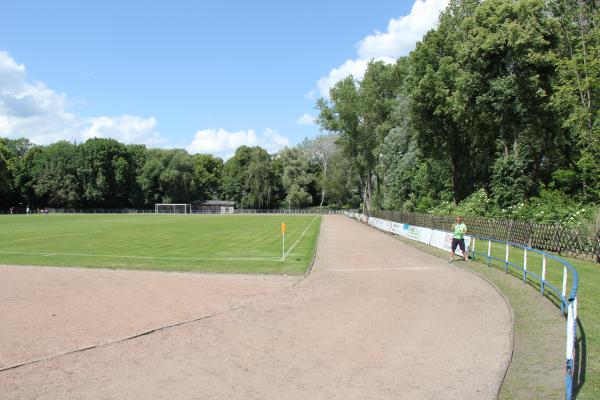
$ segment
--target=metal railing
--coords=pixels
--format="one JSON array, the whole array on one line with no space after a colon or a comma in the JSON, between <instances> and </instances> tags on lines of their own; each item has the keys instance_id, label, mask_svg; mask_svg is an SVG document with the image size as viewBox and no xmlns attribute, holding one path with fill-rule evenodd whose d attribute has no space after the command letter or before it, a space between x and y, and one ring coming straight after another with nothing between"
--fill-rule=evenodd
<instances>
[{"instance_id":1,"label":"metal railing","mask_svg":"<svg viewBox=\"0 0 600 400\"><path fill-rule=\"evenodd\" d=\"M508 241L556 253L588 259L600 262L600 231L593 232L567 226L557 223L537 223L532 221L486 218L466 215L464 219L471 233L495 239ZM444 230L451 226L454 220L454 216L380 210L372 210L368 215L396 222L407 223L411 225L425 227L433 229Z\"/></svg>"},{"instance_id":2,"label":"metal railing","mask_svg":"<svg viewBox=\"0 0 600 400\"><path fill-rule=\"evenodd\" d=\"M515 272L522 277L523 283L534 282L538 284L542 295L548 296L548 290L560 303L561 314L566 317L566 341L565 386L565 399L571 400L573 395L577 333L578 288L579 278L577 270L567 261L555 255L521 244L478 235L469 235L471 239L469 250L472 260L479 256L486 258L489 266L494 260L503 265L505 272ZM556 266L562 267L562 280L559 285L553 280L548 278L549 261L553 261ZM369 216L351 211L343 213L348 217L365 222L369 222ZM532 271L532 261L535 261L533 255L537 255L541 262L541 275ZM487 248L483 252L477 251L477 242L487 243ZM511 248L522 250L522 259L511 252ZM493 244L497 247L493 250L503 250L503 257L497 256L492 251ZM553 271L552 275L561 275L558 271ZM523 262L513 261L517 258ZM398 222L392 220L387 222Z\"/></svg>"},{"instance_id":3,"label":"metal railing","mask_svg":"<svg viewBox=\"0 0 600 400\"><path fill-rule=\"evenodd\" d=\"M573 392L573 379L575 368L575 348L577 340L577 316L578 300L577 296L579 279L577 270L567 261L557 256L520 244L479 236L472 236L470 252L473 260L478 256L482 256L487 259L489 266L494 259L504 265L505 272L509 272L511 268L521 274L524 283L533 280L539 284L541 294L546 296L546 291L550 290L560 302L561 313L566 317L566 354L565 377L565 399L571 400ZM552 260L562 266L562 283L560 289L551 280L547 279L548 265L548 260ZM528 263L531 253L541 255L541 275L532 272ZM522 264L510 260L511 248L521 249L523 255ZM504 258L492 255L492 243L499 244L505 248ZM483 252L476 251L477 241L487 242L487 251ZM569 277L571 285L568 294L567 291Z\"/></svg>"}]
</instances>

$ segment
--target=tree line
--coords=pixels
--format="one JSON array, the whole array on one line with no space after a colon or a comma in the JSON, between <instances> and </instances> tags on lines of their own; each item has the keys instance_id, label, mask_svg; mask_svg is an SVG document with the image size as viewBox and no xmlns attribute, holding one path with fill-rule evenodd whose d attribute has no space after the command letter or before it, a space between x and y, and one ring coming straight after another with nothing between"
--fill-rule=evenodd
<instances>
[{"instance_id":1,"label":"tree line","mask_svg":"<svg viewBox=\"0 0 600 400\"><path fill-rule=\"evenodd\" d=\"M201 199L233 200L242 208L292 208L312 206L354 207L440 213L457 212L548 221L582 215L590 217L600 198L600 18L597 0L452 0L440 15L437 26L426 34L411 53L390 64L371 60L361 81L351 76L337 83L326 98L317 100L317 122L324 134L272 155L260 147L241 147L226 161L210 155L191 155L180 149L149 149L141 145L126 145L110 139L92 139L80 144L61 142L38 147L25 140L0 140L0 206L27 204L54 207L148 207L160 202L184 203Z\"/></svg>"},{"instance_id":2,"label":"tree line","mask_svg":"<svg viewBox=\"0 0 600 400\"><path fill-rule=\"evenodd\" d=\"M0 138L0 207L101 208L153 208L155 203L190 203L197 200L221 199L235 201L238 207L259 209L278 208L300 208L314 206L358 206L361 198L353 192L352 178L348 174L349 165L342 156L334 135L321 135L311 139L307 139L299 145L271 155L261 147L240 146L232 157L225 161L212 155L204 154L192 155L182 149L155 149L136 144L126 145L113 139L93 138L79 144L62 141L48 145L34 145L26 139Z\"/></svg>"},{"instance_id":3,"label":"tree line","mask_svg":"<svg viewBox=\"0 0 600 400\"><path fill-rule=\"evenodd\" d=\"M354 173L359 177L364 208L449 212L456 207L484 214L499 214L544 220L544 208L560 215L561 209L586 213L600 201L600 19L597 0L452 0L440 15L437 26L426 34L415 50L392 65L372 61L360 82L351 76L331 88L329 99L318 100L318 122L324 130L336 133L344 155L351 161Z\"/></svg>"}]
</instances>

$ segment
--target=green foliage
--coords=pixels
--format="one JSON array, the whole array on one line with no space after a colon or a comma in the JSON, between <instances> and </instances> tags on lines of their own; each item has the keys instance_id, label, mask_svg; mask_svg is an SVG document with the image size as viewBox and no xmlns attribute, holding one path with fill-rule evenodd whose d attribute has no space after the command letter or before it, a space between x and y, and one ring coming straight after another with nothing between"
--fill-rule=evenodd
<instances>
[{"instance_id":1,"label":"green foliage","mask_svg":"<svg viewBox=\"0 0 600 400\"><path fill-rule=\"evenodd\" d=\"M557 190L542 190L538 197L534 197L502 207L493 198L489 196L484 189L480 189L458 204L448 201L442 201L426 211L436 215L453 215L476 216L504 219L524 220L543 223L559 223L566 226L582 229L592 236L599 229L593 225L593 220L596 212L600 211L596 205L583 203Z\"/></svg>"},{"instance_id":2,"label":"green foliage","mask_svg":"<svg viewBox=\"0 0 600 400\"><path fill-rule=\"evenodd\" d=\"M479 189L473 193L457 205L450 201L444 201L427 211L430 213L437 215L451 215L474 216L487 216L491 217L497 215L497 206L487 194L484 189Z\"/></svg>"},{"instance_id":3,"label":"green foliage","mask_svg":"<svg viewBox=\"0 0 600 400\"><path fill-rule=\"evenodd\" d=\"M77 146L65 141L61 141L42 148L40 151L36 151L30 165L31 169L29 172L34 182L34 190L38 203L51 207L75 207L81 204L81 195L83 192L82 183L78 178L77 164L72 161L78 159Z\"/></svg>"},{"instance_id":4,"label":"green foliage","mask_svg":"<svg viewBox=\"0 0 600 400\"><path fill-rule=\"evenodd\" d=\"M275 195L276 178L271 161L270 155L263 149L259 147L254 147L246 171L245 192L241 200L242 207L247 208L254 208L258 209L269 208L274 208L277 202Z\"/></svg>"},{"instance_id":5,"label":"green foliage","mask_svg":"<svg viewBox=\"0 0 600 400\"><path fill-rule=\"evenodd\" d=\"M366 209L370 211L373 200L373 187L375 181L375 186L377 198L381 198L381 179L376 173L381 146L389 131L393 126L390 120L390 116L395 106L395 100L401 81L397 65L387 65L382 62L371 61L368 65L362 82L358 83L351 76L337 83L330 91L330 101L320 100L316 103L320 113L317 119L322 128L338 135L338 143L343 154L351 160L354 171L362 182L363 202Z\"/></svg>"},{"instance_id":6,"label":"green foliage","mask_svg":"<svg viewBox=\"0 0 600 400\"><path fill-rule=\"evenodd\" d=\"M309 192L311 184L315 181L315 176L310 171L309 160L304 152L299 148L286 148L280 152L278 156L283 168L283 172L281 178L284 190L287 194L283 205L290 209L293 208L303 208L309 206L314 202Z\"/></svg>"},{"instance_id":7,"label":"green foliage","mask_svg":"<svg viewBox=\"0 0 600 400\"><path fill-rule=\"evenodd\" d=\"M492 166L492 173L490 185L493 198L500 207L506 207L523 202L534 193L535 187L535 182L532 177L528 175L529 163L521 157L510 154L505 158L500 156Z\"/></svg>"},{"instance_id":8,"label":"green foliage","mask_svg":"<svg viewBox=\"0 0 600 400\"><path fill-rule=\"evenodd\" d=\"M600 196L600 55L600 15L598 2L587 0L550 0L549 6L559 25L559 31L562 39L556 55L555 63L559 78L554 83L555 92L552 98L553 105L561 116L562 125L569 133L571 138L570 150L578 153L579 157L575 162L575 169L578 174L582 195L589 201L596 201Z\"/></svg>"},{"instance_id":9,"label":"green foliage","mask_svg":"<svg viewBox=\"0 0 600 400\"><path fill-rule=\"evenodd\" d=\"M193 198L193 189L192 185L193 173L193 164L190 156L184 150L178 149L167 150L159 149L149 149L146 154L146 159L140 175L137 179L144 197L144 202L148 206L158 203L189 203Z\"/></svg>"},{"instance_id":10,"label":"green foliage","mask_svg":"<svg viewBox=\"0 0 600 400\"><path fill-rule=\"evenodd\" d=\"M586 205L561 192L552 190L543 190L538 197L532 197L528 201L516 204L500 210L498 216L506 218L529 220L537 222L552 223L560 223L572 227L586 227L593 216L594 212L594 205Z\"/></svg>"},{"instance_id":11,"label":"green foliage","mask_svg":"<svg viewBox=\"0 0 600 400\"><path fill-rule=\"evenodd\" d=\"M8 150L4 144L0 143L0 195L3 200L8 197L11 191L12 177L9 168L9 164L10 156Z\"/></svg>"},{"instance_id":12,"label":"green foliage","mask_svg":"<svg viewBox=\"0 0 600 400\"><path fill-rule=\"evenodd\" d=\"M193 183L195 195L198 200L207 200L211 199L216 200L220 198L220 190L221 176L223 168L223 160L215 156L203 154L198 154L193 156Z\"/></svg>"},{"instance_id":13,"label":"green foliage","mask_svg":"<svg viewBox=\"0 0 600 400\"><path fill-rule=\"evenodd\" d=\"M183 150L148 149L139 145L125 145L109 139L91 139L81 145L61 142L46 146L34 146L25 139L0 139L0 206L25 205L64 207L147 207L158 202L186 202L199 199L233 200L239 206L254 208L361 205L367 209L380 208L415 211L480 213L488 216L526 218L538 221L583 221L590 216L586 213L600 202L600 15L597 0L452 0L439 17L438 25L426 34L410 55L399 58L395 64L371 61L361 82L351 76L336 83L327 99L317 100L317 122L325 133L272 156L259 147L241 146L226 163L210 155L191 155Z\"/></svg>"},{"instance_id":14,"label":"green foliage","mask_svg":"<svg viewBox=\"0 0 600 400\"><path fill-rule=\"evenodd\" d=\"M101 139L95 138L87 141L77 147L77 174L83 190L81 204L85 207L96 207L107 206L113 208L126 207L129 203L129 190L135 179L131 156L124 145L112 139Z\"/></svg>"}]
</instances>

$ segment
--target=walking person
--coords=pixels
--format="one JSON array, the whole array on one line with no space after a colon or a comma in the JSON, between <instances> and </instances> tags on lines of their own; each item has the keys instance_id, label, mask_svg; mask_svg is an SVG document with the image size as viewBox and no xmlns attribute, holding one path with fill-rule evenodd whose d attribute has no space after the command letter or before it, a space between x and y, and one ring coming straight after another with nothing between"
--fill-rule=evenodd
<instances>
[{"instance_id":1,"label":"walking person","mask_svg":"<svg viewBox=\"0 0 600 400\"><path fill-rule=\"evenodd\" d=\"M462 220L462 217L456 216L455 222L452 226L453 236L451 250L451 257L449 261L450 263L454 262L455 251L457 247L461 248L463 260L467 260L467 253L466 255L464 236L467 231L467 227Z\"/></svg>"}]
</instances>

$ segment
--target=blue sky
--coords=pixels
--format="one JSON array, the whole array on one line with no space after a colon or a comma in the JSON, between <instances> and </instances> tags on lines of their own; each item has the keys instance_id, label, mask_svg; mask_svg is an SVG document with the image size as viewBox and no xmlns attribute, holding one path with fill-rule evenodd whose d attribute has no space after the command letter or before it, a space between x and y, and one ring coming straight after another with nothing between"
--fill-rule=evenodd
<instances>
[{"instance_id":1,"label":"blue sky","mask_svg":"<svg viewBox=\"0 0 600 400\"><path fill-rule=\"evenodd\" d=\"M448 0L364 1L306 1L300 2L262 1L231 1L211 2L189 1L110 1L94 2L68 1L8 2L2 5L3 22L0 26L0 136L25 137L42 145L62 139L80 142L90 137L112 137L126 143L142 143L152 146L185 148L192 152L207 152L228 158L240 144L260 145L272 152L318 134L318 127L311 123L316 98L327 95L328 87L350 73L360 78L367 61L374 58L390 62L413 49L416 41L434 24L438 13Z\"/></svg>"}]
</instances>

